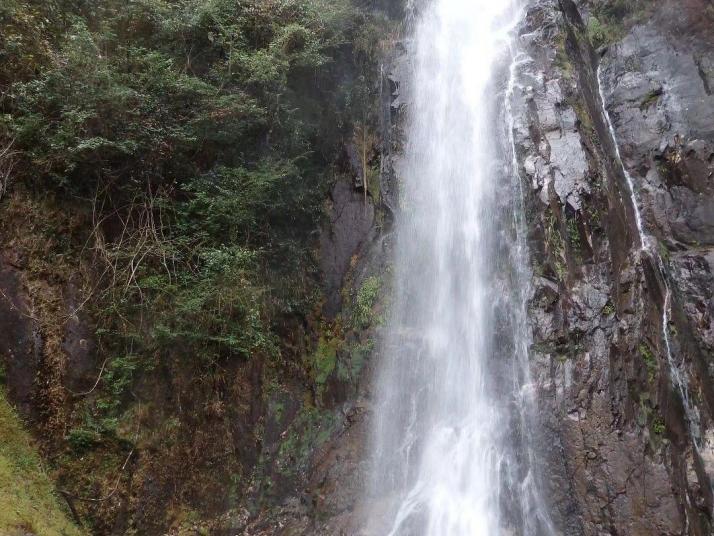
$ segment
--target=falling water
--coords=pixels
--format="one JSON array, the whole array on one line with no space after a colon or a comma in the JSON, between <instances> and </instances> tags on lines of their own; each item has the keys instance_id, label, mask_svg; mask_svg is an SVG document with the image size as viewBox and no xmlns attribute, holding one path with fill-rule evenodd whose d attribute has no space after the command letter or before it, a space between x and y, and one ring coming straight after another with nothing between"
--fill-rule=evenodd
<instances>
[{"instance_id":1,"label":"falling water","mask_svg":"<svg viewBox=\"0 0 714 536\"><path fill-rule=\"evenodd\" d=\"M610 133L615 150L617 161L625 177L636 219L636 223L641 247L640 252L649 256L655 263L658 268L665 290L662 319L662 334L665 347L665 352L671 380L673 386L679 393L689 425L689 432L694 448L699 449L701 440L700 417L698 409L692 404L685 374L675 362L672 351L669 330L670 311L672 299L672 292L667 271L664 262L655 245L655 240L645 231L637 198L635 192L633 179L626 167L622 158L615 129L606 106L606 102L602 80L602 64L599 64L597 72L597 78L603 114Z\"/></svg>"},{"instance_id":2,"label":"falling water","mask_svg":"<svg viewBox=\"0 0 714 536\"><path fill-rule=\"evenodd\" d=\"M519 202L508 130L508 108L505 104L512 72L511 33L519 14L518 5L508 0L431 0L414 19L414 36L411 46L412 72L404 164L400 172L402 190L396 235L395 294L382 368L377 382L373 491L379 505L370 516L386 518L383 526L368 533L395 536L480 536L552 534L531 462L527 408L531 392L527 371L528 330L525 320L525 245L519 238Z\"/></svg>"},{"instance_id":3,"label":"falling water","mask_svg":"<svg viewBox=\"0 0 714 536\"><path fill-rule=\"evenodd\" d=\"M651 249L651 241L649 236L645 233L641 213L635 192L634 185L634 181L631 175L624 165L617 139L616 132L609 113L606 107L606 101L604 93L604 87L602 83L602 64L598 64L597 78L603 114L610 133L618 163L626 180L631 203L635 216L635 221L642 251Z\"/></svg>"}]
</instances>

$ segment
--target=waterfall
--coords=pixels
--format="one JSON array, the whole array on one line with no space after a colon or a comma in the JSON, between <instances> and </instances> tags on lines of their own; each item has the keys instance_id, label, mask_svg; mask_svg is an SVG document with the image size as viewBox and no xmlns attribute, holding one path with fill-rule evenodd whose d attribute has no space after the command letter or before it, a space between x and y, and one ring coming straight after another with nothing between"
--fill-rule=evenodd
<instances>
[{"instance_id":1,"label":"waterfall","mask_svg":"<svg viewBox=\"0 0 714 536\"><path fill-rule=\"evenodd\" d=\"M614 146L616 158L625 178L631 203L635 216L635 221L641 246L641 250L651 250L651 241L644 231L643 222L634 187L634 181L631 175L624 165L617 139L616 132L609 113L605 104L604 88L601 80L602 72L602 64L599 64L596 75L603 114Z\"/></svg>"},{"instance_id":2,"label":"waterfall","mask_svg":"<svg viewBox=\"0 0 714 536\"><path fill-rule=\"evenodd\" d=\"M607 109L602 80L602 63L597 68L597 79L603 115L609 130L615 150L617 161L625 177L636 219L636 224L641 245L640 252L646 254L653 260L659 271L665 290L662 319L662 334L665 347L665 354L672 384L679 394L687 417L689 434L694 448L699 451L701 445L700 416L698 410L691 402L685 371L681 370L675 361L673 356L669 331L669 323L672 294L668 273L663 260L656 246L656 240L645 231L635 191L633 178L625 166L619 147L617 135L609 113Z\"/></svg>"},{"instance_id":3,"label":"waterfall","mask_svg":"<svg viewBox=\"0 0 714 536\"><path fill-rule=\"evenodd\" d=\"M512 31L520 15L519 5L508 0L431 0L414 18L413 39L409 42L412 72L403 166L399 169L401 196L395 234L394 299L375 389L372 492L376 505L369 514L371 524L383 518L384 524L366 533L395 536L482 536L552 534L533 462L528 408L533 390L529 382L527 354L530 342L525 309L528 277L519 182L515 169L507 99L513 80Z\"/></svg>"}]
</instances>

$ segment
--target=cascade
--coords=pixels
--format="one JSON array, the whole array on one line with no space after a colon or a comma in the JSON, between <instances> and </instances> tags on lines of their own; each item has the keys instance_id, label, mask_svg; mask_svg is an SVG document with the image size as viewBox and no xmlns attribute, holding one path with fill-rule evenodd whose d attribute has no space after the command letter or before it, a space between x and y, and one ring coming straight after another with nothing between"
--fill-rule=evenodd
<instances>
[{"instance_id":1,"label":"cascade","mask_svg":"<svg viewBox=\"0 0 714 536\"><path fill-rule=\"evenodd\" d=\"M644 229L641 213L635 191L633 178L626 168L620 151L616 132L607 107L602 80L602 63L597 68L597 79L603 115L607 124L614 148L618 163L625 177L636 219L636 224L641 245L640 252L650 256L658 268L663 283L665 287L665 297L663 305L662 324L662 334L665 345L665 352L672 385L678 392L682 401L687 419L689 432L694 448L699 450L701 437L700 430L700 419L698 411L691 402L685 374L676 363L672 353L669 329L669 320L672 295L668 274L662 258L657 249L655 240Z\"/></svg>"},{"instance_id":2,"label":"cascade","mask_svg":"<svg viewBox=\"0 0 714 536\"><path fill-rule=\"evenodd\" d=\"M413 15L413 37L409 45L411 62L410 97L403 164L399 170L401 197L395 232L394 296L376 386L372 487L387 523L374 533L395 536L494 536L509 534L535 536L553 533L539 487L533 449L530 444L532 389L528 372L529 333L525 306L529 278L520 187L510 127L513 121L508 100L513 90L517 62L524 61L512 49L512 32L521 12L515 0L431 0Z\"/></svg>"}]
</instances>

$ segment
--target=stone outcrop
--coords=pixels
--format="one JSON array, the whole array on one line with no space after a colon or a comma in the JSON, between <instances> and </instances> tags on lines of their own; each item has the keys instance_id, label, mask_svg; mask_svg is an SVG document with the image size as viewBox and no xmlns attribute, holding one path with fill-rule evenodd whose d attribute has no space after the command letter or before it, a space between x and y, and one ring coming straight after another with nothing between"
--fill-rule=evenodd
<instances>
[{"instance_id":1,"label":"stone outcrop","mask_svg":"<svg viewBox=\"0 0 714 536\"><path fill-rule=\"evenodd\" d=\"M531 313L534 340L532 360L542 419L541 448L556 522L566 534L709 534L711 530L711 445L708 432L711 420L709 316L711 310L709 188L712 171L712 102L707 85L711 43L696 37L696 31L707 32L700 19L705 5L677 9L672 1L645 6L648 16L625 31L623 39L597 52L590 42L587 25L588 2L533 2L520 31L524 59L516 95L516 140L523 179L530 188L527 201L535 277ZM645 247L637 231L635 210L615 144L617 143L644 219ZM609 131L603 103L613 123L615 138Z\"/></svg>"}]
</instances>

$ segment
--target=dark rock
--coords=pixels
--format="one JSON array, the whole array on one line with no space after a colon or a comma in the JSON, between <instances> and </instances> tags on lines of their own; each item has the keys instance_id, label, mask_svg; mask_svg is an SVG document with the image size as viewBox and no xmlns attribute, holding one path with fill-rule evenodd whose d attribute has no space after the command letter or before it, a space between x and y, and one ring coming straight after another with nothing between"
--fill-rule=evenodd
<instances>
[{"instance_id":1,"label":"dark rock","mask_svg":"<svg viewBox=\"0 0 714 536\"><path fill-rule=\"evenodd\" d=\"M321 267L324 274L327 301L324 307L324 313L327 318L333 318L339 312L342 302L340 293L354 257L360 253L362 248L368 244L374 230L374 207L369 198L365 199L364 193L358 192L347 180L339 179L332 190L330 198L329 222L322 231L320 239L321 255Z\"/></svg>"},{"instance_id":2,"label":"dark rock","mask_svg":"<svg viewBox=\"0 0 714 536\"><path fill-rule=\"evenodd\" d=\"M23 265L16 254L10 250L0 255L0 363L4 369L4 379L10 399L16 404L21 415L27 418L36 416L36 408L33 403L36 376L41 357L42 343L38 324L33 318L28 299L22 286L18 267Z\"/></svg>"}]
</instances>

